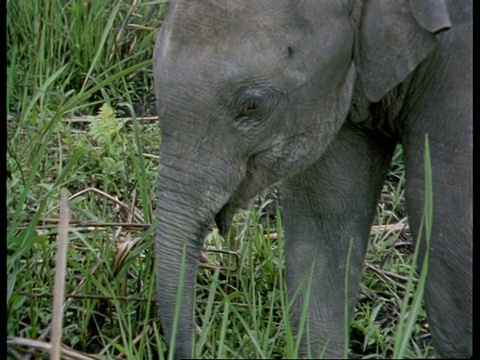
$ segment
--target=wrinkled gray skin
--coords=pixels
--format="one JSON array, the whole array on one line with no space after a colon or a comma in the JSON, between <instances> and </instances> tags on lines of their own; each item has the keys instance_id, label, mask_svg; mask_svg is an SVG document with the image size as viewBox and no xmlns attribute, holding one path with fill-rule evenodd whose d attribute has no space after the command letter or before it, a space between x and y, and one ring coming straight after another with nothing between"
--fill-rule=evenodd
<instances>
[{"instance_id":1,"label":"wrinkled gray skin","mask_svg":"<svg viewBox=\"0 0 480 360\"><path fill-rule=\"evenodd\" d=\"M344 299L349 296L348 320L351 320L370 228L383 182L397 141L403 144L407 179L406 194L410 225L415 238L418 234L424 199L424 137L428 132L433 172L434 213L429 268L425 296L429 323L436 352L441 357L467 357L472 350L472 3L465 0L375 0L369 1L325 0L215 0L189 1L179 0L171 2L168 16L159 33L154 56L155 87L162 139L157 215L157 239L159 311L167 342L171 341L183 248L186 262L182 302L174 352L177 358L192 356L194 289L200 250L209 224L215 219L221 232L227 233L234 212L268 185L284 179L283 200L287 285L290 296L300 289L292 314L293 327L297 329L308 272L313 268L313 278L308 313L310 344L315 354L323 346L327 357L341 357L344 341ZM343 293L347 256L350 240L353 244L348 276L348 294ZM303 341L302 355L306 355L306 337Z\"/></svg>"}]
</instances>

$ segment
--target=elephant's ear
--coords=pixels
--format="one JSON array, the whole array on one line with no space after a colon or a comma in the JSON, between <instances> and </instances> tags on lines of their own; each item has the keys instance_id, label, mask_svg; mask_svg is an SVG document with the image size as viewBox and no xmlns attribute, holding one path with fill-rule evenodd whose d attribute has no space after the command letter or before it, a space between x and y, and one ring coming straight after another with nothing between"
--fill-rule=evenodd
<instances>
[{"instance_id":1,"label":"elephant's ear","mask_svg":"<svg viewBox=\"0 0 480 360\"><path fill-rule=\"evenodd\" d=\"M355 50L354 61L368 99L377 103L388 91L405 79L408 75L435 47L437 42L435 34L448 29L451 25L447 9L444 0L373 0L365 2L359 22Z\"/></svg>"}]
</instances>

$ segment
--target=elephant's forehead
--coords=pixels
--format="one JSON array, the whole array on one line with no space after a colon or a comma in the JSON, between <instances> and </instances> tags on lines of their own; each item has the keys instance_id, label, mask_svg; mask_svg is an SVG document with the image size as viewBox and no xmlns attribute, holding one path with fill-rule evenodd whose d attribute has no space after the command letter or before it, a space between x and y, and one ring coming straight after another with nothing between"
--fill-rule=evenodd
<instances>
[{"instance_id":1,"label":"elephant's forehead","mask_svg":"<svg viewBox=\"0 0 480 360\"><path fill-rule=\"evenodd\" d=\"M292 2L280 0L272 1L201 1L181 1L174 3L167 20L167 26L172 45L183 47L199 45L203 47L211 45L216 48L222 44L228 43L230 47L237 41L245 41L261 38L261 34L268 34L268 38L273 40L280 31L284 39L290 31L286 32L285 30L300 26L305 27L308 22L302 15L302 11Z\"/></svg>"}]
</instances>

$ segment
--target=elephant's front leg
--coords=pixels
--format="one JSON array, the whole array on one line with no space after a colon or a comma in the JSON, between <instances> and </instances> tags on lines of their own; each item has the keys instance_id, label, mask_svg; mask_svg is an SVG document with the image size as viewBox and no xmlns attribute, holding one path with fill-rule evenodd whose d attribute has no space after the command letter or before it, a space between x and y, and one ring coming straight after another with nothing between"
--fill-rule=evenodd
<instances>
[{"instance_id":1,"label":"elephant's front leg","mask_svg":"<svg viewBox=\"0 0 480 360\"><path fill-rule=\"evenodd\" d=\"M337 137L320 160L304 172L286 181L283 205L287 283L290 299L294 299L291 314L291 322L296 335L303 331L300 356L317 357L322 354L327 357L342 357L345 343L345 326L349 326L352 316L370 228L377 202L396 142L373 134L368 134L349 125L344 125ZM299 328L302 310L306 303L305 296L309 285L309 291L307 323L303 330Z\"/></svg>"}]
</instances>

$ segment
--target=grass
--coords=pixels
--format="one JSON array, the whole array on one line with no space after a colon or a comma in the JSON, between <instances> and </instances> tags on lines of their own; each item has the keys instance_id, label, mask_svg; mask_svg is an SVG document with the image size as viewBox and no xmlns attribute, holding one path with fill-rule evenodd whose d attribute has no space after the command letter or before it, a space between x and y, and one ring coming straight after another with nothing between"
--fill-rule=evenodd
<instances>
[{"instance_id":1,"label":"grass","mask_svg":"<svg viewBox=\"0 0 480 360\"><path fill-rule=\"evenodd\" d=\"M9 358L20 358L21 354L32 353L35 358L45 358L52 330L54 284L58 234L60 189L68 189L71 216L66 263L62 340L65 358L128 359L164 359L165 346L159 326L156 304L153 219L160 138L157 123L149 118L153 97L151 59L156 30L164 15L164 4L158 2L117 0L113 2L69 0L7 1L7 265L7 327ZM231 242L224 242L214 230L207 236L205 257L198 274L196 323L203 329L197 339L195 352L199 357L248 358L296 357L296 345L286 316L288 302L285 295L281 216L270 198L271 193L261 195L255 206L237 214ZM400 148L396 153L378 208L375 227L371 237L359 299L350 333L350 356L367 358L431 356L424 309L415 301L416 320L407 326L413 337L399 333L397 326L406 295L413 292L407 279L412 278L412 241L404 221L403 196L404 174Z\"/></svg>"}]
</instances>

